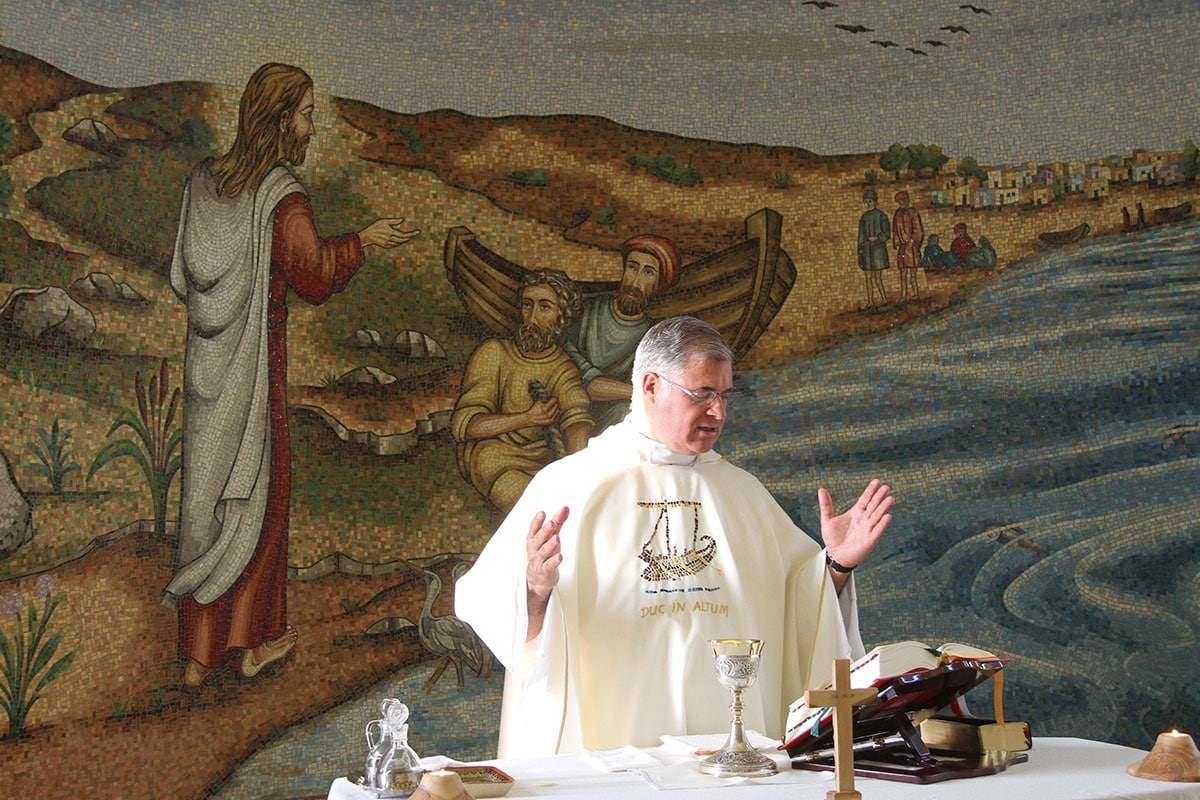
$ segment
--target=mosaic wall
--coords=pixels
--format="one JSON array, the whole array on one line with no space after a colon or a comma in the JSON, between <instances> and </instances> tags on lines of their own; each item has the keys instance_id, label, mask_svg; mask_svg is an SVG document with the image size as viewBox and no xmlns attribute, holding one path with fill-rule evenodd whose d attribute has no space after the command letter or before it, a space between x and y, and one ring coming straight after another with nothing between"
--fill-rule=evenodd
<instances>
[{"instance_id":1,"label":"mosaic wall","mask_svg":"<svg viewBox=\"0 0 1200 800\"><path fill-rule=\"evenodd\" d=\"M843 2L724 4L308 4L302 20L265 2L51 6L17 1L0 10L0 416L8 480L0 491L1 772L21 797L49 796L52 765L83 762L96 797L311 797L363 761L365 725L389 696L409 704L413 747L469 761L493 757L503 670L452 617L452 587L494 530L522 479L515 461L481 471L453 421L477 347L509 336L519 314L508 270L562 269L587 296L609 296L622 273L621 243L641 233L669 238L682 255L678 285L650 288L650 318L690 312L714 321L735 347L739 401L718 450L760 477L802 529L819 531L815 490L826 485L844 507L871 476L884 478L898 494L896 522L857 578L867 645L903 639L968 642L1011 657L1003 705L1040 735L1089 737L1147 748L1162 729L1200 729L1200 700L1190 687L1196 653L1197 271L1197 69L1176 54L1197 51L1200 26L1181 3L867 3ZM230 149L246 79L266 62L295 63L314 77L313 138L298 170L321 234L380 237L356 275L333 291L288 294L286 379L292 473L289 528L280 550L287 605L274 610L296 633L188 674L178 612L163 603L180 539L180 407L188 311L169 284L184 185L194 163ZM537 443L543 460L572 443L557 430Z\"/></svg>"}]
</instances>

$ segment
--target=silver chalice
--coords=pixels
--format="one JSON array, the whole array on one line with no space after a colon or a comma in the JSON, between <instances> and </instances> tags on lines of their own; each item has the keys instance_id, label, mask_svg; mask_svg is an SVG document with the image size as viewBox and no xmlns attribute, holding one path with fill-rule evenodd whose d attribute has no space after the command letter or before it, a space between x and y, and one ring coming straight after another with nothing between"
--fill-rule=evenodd
<instances>
[{"instance_id":1,"label":"silver chalice","mask_svg":"<svg viewBox=\"0 0 1200 800\"><path fill-rule=\"evenodd\" d=\"M707 641L713 653L719 682L730 689L733 699L730 707L732 718L730 734L722 748L700 762L699 767L701 772L723 777L742 776L764 776L776 774L777 767L774 761L761 753L746 741L742 721L742 691L755 683L758 673L759 657L763 642L758 639L715 639Z\"/></svg>"}]
</instances>

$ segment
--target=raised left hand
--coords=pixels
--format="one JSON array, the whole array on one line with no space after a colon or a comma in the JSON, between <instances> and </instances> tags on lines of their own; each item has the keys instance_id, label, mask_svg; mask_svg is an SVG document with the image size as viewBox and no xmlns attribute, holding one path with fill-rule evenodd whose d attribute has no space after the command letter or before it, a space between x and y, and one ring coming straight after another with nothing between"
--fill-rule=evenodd
<instances>
[{"instance_id":1,"label":"raised left hand","mask_svg":"<svg viewBox=\"0 0 1200 800\"><path fill-rule=\"evenodd\" d=\"M896 499L889 495L890 488L874 478L853 506L842 515L835 515L832 497L826 488L820 488L818 493L821 521L821 535L827 551L834 560L846 567L854 567L863 562L879 540L893 517L889 512Z\"/></svg>"}]
</instances>

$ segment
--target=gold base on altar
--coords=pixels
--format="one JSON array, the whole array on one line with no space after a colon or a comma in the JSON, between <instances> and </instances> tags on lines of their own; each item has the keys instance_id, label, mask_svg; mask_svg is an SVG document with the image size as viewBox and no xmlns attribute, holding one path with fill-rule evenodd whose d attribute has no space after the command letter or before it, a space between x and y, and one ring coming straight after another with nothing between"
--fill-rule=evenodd
<instances>
[{"instance_id":1,"label":"gold base on altar","mask_svg":"<svg viewBox=\"0 0 1200 800\"><path fill-rule=\"evenodd\" d=\"M995 754L1027 751L1033 746L1029 725L1023 722L1009 722L1001 723L990 719L934 716L921 722L919 728L921 737L930 749L964 753Z\"/></svg>"},{"instance_id":2,"label":"gold base on altar","mask_svg":"<svg viewBox=\"0 0 1200 800\"><path fill-rule=\"evenodd\" d=\"M1171 731L1159 735L1152 750L1141 762L1129 766L1127 772L1133 776L1152 780L1182 782L1200 782L1200 751L1189 734Z\"/></svg>"}]
</instances>

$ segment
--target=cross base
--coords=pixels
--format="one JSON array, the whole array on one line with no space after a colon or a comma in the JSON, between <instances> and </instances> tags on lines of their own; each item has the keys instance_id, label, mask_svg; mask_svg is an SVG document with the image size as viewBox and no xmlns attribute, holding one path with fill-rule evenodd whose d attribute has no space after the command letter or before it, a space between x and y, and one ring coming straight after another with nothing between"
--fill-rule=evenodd
<instances>
[{"instance_id":1,"label":"cross base","mask_svg":"<svg viewBox=\"0 0 1200 800\"><path fill-rule=\"evenodd\" d=\"M826 800L861 800L862 794L856 790L829 790L826 795Z\"/></svg>"}]
</instances>

